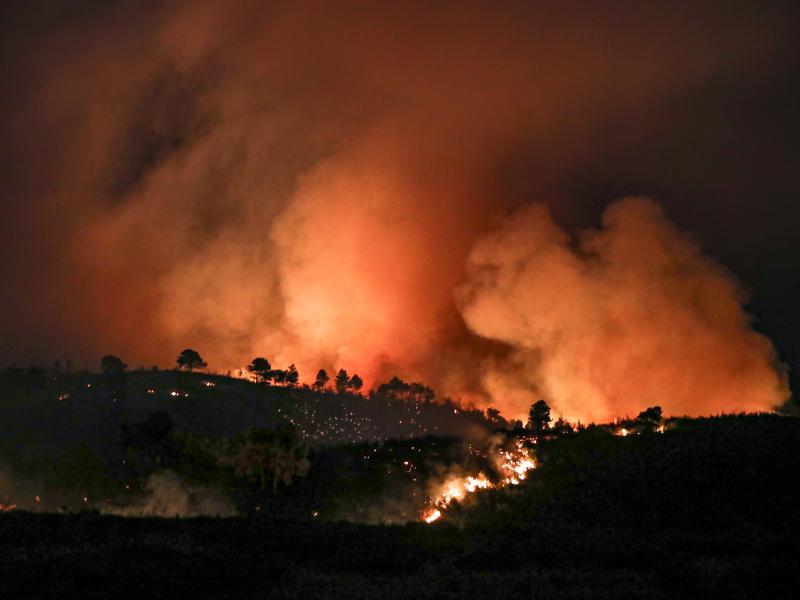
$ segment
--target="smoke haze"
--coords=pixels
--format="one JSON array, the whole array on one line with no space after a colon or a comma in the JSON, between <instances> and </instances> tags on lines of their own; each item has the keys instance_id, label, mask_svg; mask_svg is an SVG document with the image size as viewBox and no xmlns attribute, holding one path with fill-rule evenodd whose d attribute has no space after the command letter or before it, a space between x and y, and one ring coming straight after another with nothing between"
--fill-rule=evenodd
<instances>
[{"instance_id":1,"label":"smoke haze","mask_svg":"<svg viewBox=\"0 0 800 600\"><path fill-rule=\"evenodd\" d=\"M485 385L491 396L503 398L521 414L539 397L551 399L557 411L569 419L607 421L618 415L636 415L642 406L662 405L670 415L770 410L789 394L769 339L752 331L747 315L741 310L742 294L731 274L703 255L692 240L675 229L655 203L642 199L627 199L609 205L603 215L602 229L585 231L574 241L555 225L543 205L522 209L477 245L470 258L472 277L463 290L463 313L469 326L478 334L504 342L514 349L505 361L493 361L485 367Z\"/></svg>"},{"instance_id":2,"label":"smoke haze","mask_svg":"<svg viewBox=\"0 0 800 600\"><path fill-rule=\"evenodd\" d=\"M105 514L114 514L119 516L138 517L189 518L202 516L231 517L237 514L232 501L214 490L201 486L189 486L173 471L162 471L149 476L145 482L143 495L133 500L129 499L123 504L104 503L100 505L100 511Z\"/></svg>"},{"instance_id":3,"label":"smoke haze","mask_svg":"<svg viewBox=\"0 0 800 600\"><path fill-rule=\"evenodd\" d=\"M586 420L608 417L660 403L669 414L772 408L789 394L769 340L752 332L736 279L670 223L654 202L625 200L606 209L601 227L575 237L549 217L542 201L567 225L596 218L598 204L614 201L618 193L577 194L584 173L664 131L685 114L707 82L751 80L772 68L794 34L779 6L743 3L622 3L612 12L591 3L402 3L390 6L356 2L205 2L46 2L9 17L2 74L17 90L2 99L2 177L5 198L0 221L0 357L8 361L70 359L93 366L107 351L123 356L129 365L172 365L180 348L196 347L216 371L236 369L261 354L279 368L295 362L306 380L320 368L348 368L370 384L392 375L429 382L443 394L496 405L514 417L541 394L563 415ZM723 212L725 198L708 197L712 213Z\"/></svg>"}]
</instances>

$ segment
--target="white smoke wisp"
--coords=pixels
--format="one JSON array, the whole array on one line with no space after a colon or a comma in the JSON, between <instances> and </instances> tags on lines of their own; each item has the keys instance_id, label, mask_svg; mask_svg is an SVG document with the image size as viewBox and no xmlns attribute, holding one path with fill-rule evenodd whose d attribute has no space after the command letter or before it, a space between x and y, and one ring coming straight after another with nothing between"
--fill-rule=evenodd
<instances>
[{"instance_id":1,"label":"white smoke wisp","mask_svg":"<svg viewBox=\"0 0 800 600\"><path fill-rule=\"evenodd\" d=\"M142 517L187 518L203 516L230 517L237 514L232 502L217 492L205 487L187 485L178 475L171 471L164 471L150 475L144 486L145 494L131 503L121 506L106 503L99 508L102 513L130 517Z\"/></svg>"},{"instance_id":2,"label":"white smoke wisp","mask_svg":"<svg viewBox=\"0 0 800 600\"><path fill-rule=\"evenodd\" d=\"M542 397L553 405L555 413L570 419L604 421L620 415L634 415L647 406L660 404L668 415L695 415L728 412L770 410L788 397L788 385L769 339L751 329L750 316L741 308L745 297L731 273L701 252L697 244L668 221L659 206L648 199L630 198L613 203L604 211L601 228L583 232L573 239L554 223L544 205L534 205L518 210L499 227L477 243L469 259L469 279L458 294L466 324L478 335L506 343L513 349L509 357L485 363L484 387L489 395L514 416L522 416L533 401Z\"/></svg>"}]
</instances>

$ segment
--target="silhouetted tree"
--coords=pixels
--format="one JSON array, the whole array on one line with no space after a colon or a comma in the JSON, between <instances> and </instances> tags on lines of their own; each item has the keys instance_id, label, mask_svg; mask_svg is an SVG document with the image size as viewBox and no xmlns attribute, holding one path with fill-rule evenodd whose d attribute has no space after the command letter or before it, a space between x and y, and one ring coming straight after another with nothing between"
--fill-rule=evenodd
<instances>
[{"instance_id":1,"label":"silhouetted tree","mask_svg":"<svg viewBox=\"0 0 800 600\"><path fill-rule=\"evenodd\" d=\"M319 391L323 390L327 385L330 379L327 373L324 369L320 369L317 374L313 387Z\"/></svg>"},{"instance_id":2,"label":"silhouetted tree","mask_svg":"<svg viewBox=\"0 0 800 600\"><path fill-rule=\"evenodd\" d=\"M574 432L572 425L567 421L560 417L553 426L553 433L560 436L568 435Z\"/></svg>"},{"instance_id":3,"label":"silhouetted tree","mask_svg":"<svg viewBox=\"0 0 800 600\"><path fill-rule=\"evenodd\" d=\"M176 361L180 370L184 368L191 372L195 369L207 367L207 363L203 360L198 352L192 349L186 349L182 351Z\"/></svg>"},{"instance_id":4,"label":"silhouetted tree","mask_svg":"<svg viewBox=\"0 0 800 600\"><path fill-rule=\"evenodd\" d=\"M503 429L508 428L508 423L506 419L501 415L499 409L492 407L488 407L485 412L485 417L487 421L491 427L499 429Z\"/></svg>"},{"instance_id":5,"label":"silhouetted tree","mask_svg":"<svg viewBox=\"0 0 800 600\"><path fill-rule=\"evenodd\" d=\"M110 354L102 357L100 365L102 373L109 375L117 375L123 373L128 366L118 357Z\"/></svg>"},{"instance_id":6,"label":"silhouetted tree","mask_svg":"<svg viewBox=\"0 0 800 600\"><path fill-rule=\"evenodd\" d=\"M337 373L334 383L336 391L339 393L344 393L348 388L349 381L349 377L345 369L340 369Z\"/></svg>"},{"instance_id":7,"label":"silhouetted tree","mask_svg":"<svg viewBox=\"0 0 800 600\"><path fill-rule=\"evenodd\" d=\"M355 373L350 379L348 383L348 388L352 390L357 393L360 391L363 386L363 380Z\"/></svg>"},{"instance_id":8,"label":"silhouetted tree","mask_svg":"<svg viewBox=\"0 0 800 600\"><path fill-rule=\"evenodd\" d=\"M529 413L529 418L527 426L534 434L539 435L543 433L549 429L549 425L551 421L550 410L551 410L548 404L543 400L539 400L531 406Z\"/></svg>"},{"instance_id":9,"label":"silhouetted tree","mask_svg":"<svg viewBox=\"0 0 800 600\"><path fill-rule=\"evenodd\" d=\"M270 375L275 385L285 385L286 383L287 371L279 369L275 369L270 372Z\"/></svg>"},{"instance_id":10,"label":"silhouetted tree","mask_svg":"<svg viewBox=\"0 0 800 600\"><path fill-rule=\"evenodd\" d=\"M271 365L267 359L262 357L258 357L253 359L249 365L245 368L260 382L268 382L271 378Z\"/></svg>"},{"instance_id":11,"label":"silhouetted tree","mask_svg":"<svg viewBox=\"0 0 800 600\"><path fill-rule=\"evenodd\" d=\"M297 385L299 381L299 373L295 365L291 364L286 370L285 381L287 386L293 387Z\"/></svg>"},{"instance_id":12,"label":"silhouetted tree","mask_svg":"<svg viewBox=\"0 0 800 600\"><path fill-rule=\"evenodd\" d=\"M640 413L636 419L639 424L648 429L654 429L660 425L663 419L662 410L660 406L654 406L648 408Z\"/></svg>"},{"instance_id":13,"label":"silhouetted tree","mask_svg":"<svg viewBox=\"0 0 800 600\"><path fill-rule=\"evenodd\" d=\"M387 383L381 384L378 388L376 394L395 401L410 402L419 404L432 402L435 397L434 391L429 387L417 382L408 383L395 376Z\"/></svg>"}]
</instances>

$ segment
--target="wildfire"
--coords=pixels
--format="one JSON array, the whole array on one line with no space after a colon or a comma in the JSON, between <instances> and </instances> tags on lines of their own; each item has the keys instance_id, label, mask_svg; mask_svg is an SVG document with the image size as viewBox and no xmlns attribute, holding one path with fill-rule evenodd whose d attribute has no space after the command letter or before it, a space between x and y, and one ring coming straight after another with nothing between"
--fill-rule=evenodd
<instances>
[{"instance_id":1,"label":"wildfire","mask_svg":"<svg viewBox=\"0 0 800 600\"><path fill-rule=\"evenodd\" d=\"M17 508L17 504L4 504L0 503L0 512L11 511L15 510Z\"/></svg>"},{"instance_id":2,"label":"wildfire","mask_svg":"<svg viewBox=\"0 0 800 600\"><path fill-rule=\"evenodd\" d=\"M464 484L464 488L467 493L472 493L479 489L488 489L494 487L489 480L481 473L476 477L468 476Z\"/></svg>"},{"instance_id":3,"label":"wildfire","mask_svg":"<svg viewBox=\"0 0 800 600\"><path fill-rule=\"evenodd\" d=\"M465 477L452 477L444 484L435 501L421 512L420 517L425 523L433 523L442 517L442 511L448 508L453 502L462 500L466 495L481 490L505 487L509 485L517 485L526 478L529 471L535 468L535 463L533 458L523 442L518 440L514 449L510 451L502 450L499 467L501 478L499 482L495 484L482 472L475 475L469 475Z\"/></svg>"},{"instance_id":4,"label":"wildfire","mask_svg":"<svg viewBox=\"0 0 800 600\"><path fill-rule=\"evenodd\" d=\"M422 520L426 523L432 523L437 520L441 517L441 510L434 508L428 508L423 511L421 515Z\"/></svg>"},{"instance_id":5,"label":"wildfire","mask_svg":"<svg viewBox=\"0 0 800 600\"><path fill-rule=\"evenodd\" d=\"M535 468L535 463L532 457L521 441L517 440L515 450L502 452L503 457L503 461L500 466L500 470L504 477L503 482L504 485L517 485L527 477L527 472Z\"/></svg>"}]
</instances>

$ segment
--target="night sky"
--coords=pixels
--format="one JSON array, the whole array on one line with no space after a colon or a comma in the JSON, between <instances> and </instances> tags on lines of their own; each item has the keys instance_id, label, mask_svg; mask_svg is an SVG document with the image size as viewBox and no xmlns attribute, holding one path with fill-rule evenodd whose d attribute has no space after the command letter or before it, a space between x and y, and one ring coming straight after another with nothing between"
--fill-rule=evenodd
<instances>
[{"instance_id":1,"label":"night sky","mask_svg":"<svg viewBox=\"0 0 800 600\"><path fill-rule=\"evenodd\" d=\"M705 413L726 409L725 400L702 400L719 388L735 410L773 406L786 396L768 344L750 331L742 305L788 367L793 390L800 384L800 249L795 236L800 217L800 46L797 2L478 2L98 2L5 2L0 10L0 198L0 358L5 364L60 360L95 368L100 356L113 351L131 364L171 366L180 348L197 346L213 369L226 373L263 354L279 366L296 363L305 379L322 367L362 372L368 385L394 374L421 379L454 396L497 404L512 414L541 394L568 417L599 418L635 407L643 393L672 412ZM677 380L695 382L694 393Z\"/></svg>"}]
</instances>

